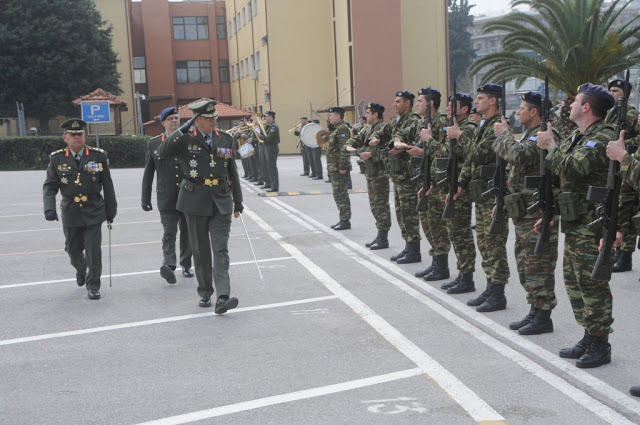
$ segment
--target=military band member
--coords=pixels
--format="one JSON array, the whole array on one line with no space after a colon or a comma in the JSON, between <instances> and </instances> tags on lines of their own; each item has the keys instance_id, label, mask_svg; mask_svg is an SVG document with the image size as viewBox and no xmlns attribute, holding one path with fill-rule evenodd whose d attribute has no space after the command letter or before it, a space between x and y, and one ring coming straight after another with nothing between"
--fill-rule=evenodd
<instances>
[{"instance_id":1,"label":"military band member","mask_svg":"<svg viewBox=\"0 0 640 425\"><path fill-rule=\"evenodd\" d=\"M233 212L243 213L241 186L232 149L233 140L230 135L217 129L215 102L206 100L189 105L195 117L173 133L169 137L159 148L159 156L179 156L185 178L181 184L176 208L185 214L192 248L201 307L211 307L211 297L214 293L213 280L218 294L215 310L215 314L221 314L238 306L238 299L230 296L228 241Z\"/></svg>"},{"instance_id":2,"label":"military band member","mask_svg":"<svg viewBox=\"0 0 640 425\"><path fill-rule=\"evenodd\" d=\"M249 181L257 185L263 185L261 174L259 152L259 143L255 135L254 131L249 127L244 133L245 143L249 143L254 149L254 155L249 156L250 172L250 177ZM244 118L247 126L251 126L253 121L251 117L248 116Z\"/></svg>"},{"instance_id":3,"label":"military band member","mask_svg":"<svg viewBox=\"0 0 640 425\"><path fill-rule=\"evenodd\" d=\"M156 189L157 204L164 231L162 241L163 261L160 270L160 275L170 284L177 283L174 271L176 267L176 237L179 226L180 232L180 261L183 277L193 277L194 275L191 269L191 249L185 217L176 207L180 185L184 176L178 157L161 157L158 153L159 146L166 140L169 135L179 128L180 120L177 107L170 107L163 110L160 115L160 120L166 132L149 140L146 150L144 171L143 175L141 204L144 211L152 211L151 194L154 175L157 174Z\"/></svg>"},{"instance_id":4,"label":"military band member","mask_svg":"<svg viewBox=\"0 0 640 425\"><path fill-rule=\"evenodd\" d=\"M327 117L329 134L324 136L328 142L326 147L327 165L327 172L331 180L333 196L339 211L339 222L331 226L334 230L345 230L351 228L351 206L348 191L348 174L351 170L350 156L345 148L347 140L350 138L350 131L344 119L345 110L337 106L329 108L328 119Z\"/></svg>"},{"instance_id":5,"label":"military band member","mask_svg":"<svg viewBox=\"0 0 640 425\"><path fill-rule=\"evenodd\" d=\"M416 210L419 182L411 180L416 174L416 168L410 164L410 156L406 149L396 149L391 141L388 147L390 148L386 160L386 166L390 177L393 182L395 211L398 224L400 228L402 237L405 241L405 248L397 254L392 256L390 260L402 264L421 262L420 241L420 218ZM422 121L419 115L412 112L415 95L408 91L397 91L395 95L393 106L398 115L379 132L375 132L369 144L375 146L386 139L393 141L398 133L414 125L419 125Z\"/></svg>"},{"instance_id":6,"label":"military band member","mask_svg":"<svg viewBox=\"0 0 640 425\"><path fill-rule=\"evenodd\" d=\"M268 186L265 179L265 188L269 188L268 192L279 192L279 181L277 165L277 159L279 152L280 137L278 124L275 121L275 117L276 113L273 111L267 111L265 115L266 123L264 127L266 133L262 139L262 146L265 151L265 163L268 170L269 182Z\"/></svg>"},{"instance_id":7,"label":"military band member","mask_svg":"<svg viewBox=\"0 0 640 425\"><path fill-rule=\"evenodd\" d=\"M636 232L630 230L625 234L624 241L620 247L616 248L616 262L613 269L614 273L630 271L632 268L632 255L635 250L637 237ZM638 123L638 111L628 102L625 126L625 145L632 146L637 149L638 143L638 135L640 132L640 127ZM608 125L616 126L618 111L618 99L624 94L626 87L631 93L632 86L629 82L625 88L625 81L617 79L609 83L608 88L616 103L614 107L608 111L605 121ZM627 188L620 191L623 195L631 197L628 202L633 204L636 210L640 209L640 203L637 192Z\"/></svg>"},{"instance_id":8,"label":"military band member","mask_svg":"<svg viewBox=\"0 0 640 425\"><path fill-rule=\"evenodd\" d=\"M373 241L364 245L373 250L389 248L388 237L388 231L391 225L391 216L389 202L389 193L390 187L389 178L384 165L384 159L387 154L381 150L384 143L372 147L369 143L374 134L383 134L384 125L383 120L384 106L377 103L369 103L366 107L365 117L366 122L364 130L361 128L357 135L347 141L347 150L351 152L360 151L359 163L364 171L368 191L370 208L376 222L377 234Z\"/></svg>"},{"instance_id":9,"label":"military band member","mask_svg":"<svg viewBox=\"0 0 640 425\"><path fill-rule=\"evenodd\" d=\"M468 192L458 187L458 191L454 196L454 209L453 218L444 220L449 237L456 255L457 261L458 276L451 281L441 285L441 289L447 289L448 294L458 294L476 291L473 276L475 269L476 253L474 237L471 228L472 207ZM474 100L469 94L457 92L455 97L457 114L454 118L462 132L455 144L455 154L457 161L457 175L448 177L453 179L457 186L460 173L465 163L470 144L474 141L478 126L468 118ZM449 117L452 113L451 103L455 100L450 97L447 112ZM443 202L447 202L449 194L447 193Z\"/></svg>"},{"instance_id":10,"label":"military band member","mask_svg":"<svg viewBox=\"0 0 640 425\"><path fill-rule=\"evenodd\" d=\"M506 300L504 290L509 278L509 268L507 259L506 244L508 233L508 220L503 220L503 226L499 233L494 235L489 234L489 229L492 218L492 213L495 201L494 197L481 197L482 193L487 190L487 181L481 176L480 172L482 165L496 165L496 155L491 147L496 138L494 126L499 121L499 102L502 92L502 87L496 84L486 84L477 89L475 104L478 112L482 114L484 118L473 142L469 147L466 161L459 178L460 187L464 190L468 190L472 202L475 202L475 208L478 249L482 257L482 267L487 277L487 287L479 297L470 300L466 303L471 306L477 306L476 310L480 312L489 312L506 309ZM447 131L448 137L457 139L462 135L459 125L449 126Z\"/></svg>"},{"instance_id":11,"label":"military band member","mask_svg":"<svg viewBox=\"0 0 640 425\"><path fill-rule=\"evenodd\" d=\"M540 176L540 150L537 146L537 135L541 124L542 96L538 93L529 92L522 95L522 100L517 113L521 123L527 129L519 140L516 140L505 119L495 124L494 129L497 138L491 147L507 162L510 169L507 182L509 195L505 196L505 203L508 215L512 220L515 230L515 254L519 279L527 294L526 298L531 310L523 319L510 323L509 327L523 335L536 335L553 331L553 323L550 316L557 303L555 292L555 273L558 251L558 235L557 226L549 226L549 254L534 255L536 244L539 236L534 232L534 226L541 216L539 209L535 214L527 214L527 208L535 203L535 189L524 188L525 176ZM558 134L553 133L554 141L559 144Z\"/></svg>"},{"instance_id":12,"label":"military band member","mask_svg":"<svg viewBox=\"0 0 640 425\"><path fill-rule=\"evenodd\" d=\"M561 193L556 198L561 214L561 230L565 235L564 244L563 267L564 282L577 323L584 328L584 336L574 347L560 349L560 357L577 359L576 366L583 368L596 367L611 362L611 347L608 341L608 335L612 330L612 297L608 281L595 280L590 277L598 256L598 245L593 232L586 226L597 217L593 207L585 198L589 186L606 187L608 167L606 146L613 136L613 128L604 122L607 110L614 106L614 98L604 87L587 83L580 86L578 94L571 105L570 118L578 127L567 141L560 145L555 142L550 124L545 132L537 132L537 146L549 151L546 160L547 167L554 175L559 176ZM538 230L541 222L535 223Z\"/></svg>"},{"instance_id":13,"label":"military band member","mask_svg":"<svg viewBox=\"0 0 640 425\"><path fill-rule=\"evenodd\" d=\"M249 158L243 158L239 150L241 145L246 141L243 131L238 131L233 135L234 141L234 150L236 157L236 159L240 159L244 175L241 177L246 180L250 180L251 168ZM238 125L239 127L243 127L247 125L246 117L242 117Z\"/></svg>"},{"instance_id":14,"label":"military band member","mask_svg":"<svg viewBox=\"0 0 640 425\"><path fill-rule=\"evenodd\" d=\"M321 146L316 146L318 147L310 148L310 160L315 168L315 176L311 178L314 180L323 180L323 171L322 160L321 160L323 149ZM317 124L320 124L319 119L314 119L310 122Z\"/></svg>"},{"instance_id":15,"label":"military band member","mask_svg":"<svg viewBox=\"0 0 640 425\"><path fill-rule=\"evenodd\" d=\"M256 139L257 143L256 148L256 153L258 156L259 161L260 175L259 182L254 183L257 185L264 185L259 188L264 189L271 189L271 183L269 173L269 168L267 164L267 149L264 144L264 136L261 132L258 121L254 125L254 132ZM258 118L260 120L262 119Z\"/></svg>"},{"instance_id":16,"label":"military band member","mask_svg":"<svg viewBox=\"0 0 640 425\"><path fill-rule=\"evenodd\" d=\"M43 190L44 215L47 221L59 220L56 210L56 194L60 191L62 198L60 206L65 243L65 250L68 254L71 264L76 270L76 281L79 287L86 284L89 299L96 300L100 298L100 281L102 270L102 222L112 223L117 212L117 205L114 188L110 173L107 153L102 149L86 146L86 122L80 119L70 119L61 124L62 136L68 147L51 153Z\"/></svg>"},{"instance_id":17,"label":"military band member","mask_svg":"<svg viewBox=\"0 0 640 425\"><path fill-rule=\"evenodd\" d=\"M301 154L303 162L303 173L299 176L304 176L315 177L316 174L314 168L315 166L312 162L310 148L299 139L298 141L298 145L301 150ZM300 123L295 127L294 134L295 136L299 137L301 133L303 128L308 124L308 117L304 116L300 118Z\"/></svg>"}]
</instances>

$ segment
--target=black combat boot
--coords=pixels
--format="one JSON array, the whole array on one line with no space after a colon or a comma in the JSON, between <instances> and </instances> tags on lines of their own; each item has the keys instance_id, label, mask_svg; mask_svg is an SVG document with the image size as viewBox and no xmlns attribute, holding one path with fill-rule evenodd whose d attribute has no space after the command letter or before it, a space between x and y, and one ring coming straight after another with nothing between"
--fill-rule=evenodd
<instances>
[{"instance_id":1,"label":"black combat boot","mask_svg":"<svg viewBox=\"0 0 640 425\"><path fill-rule=\"evenodd\" d=\"M458 276L451 281L444 283L439 287L442 289L448 289L457 285L458 283L462 278L462 274L458 274Z\"/></svg>"},{"instance_id":2,"label":"black combat boot","mask_svg":"<svg viewBox=\"0 0 640 425\"><path fill-rule=\"evenodd\" d=\"M369 247L372 251L373 250L385 249L389 247L389 244L387 236L388 236L388 230L378 230L378 235L375 242Z\"/></svg>"},{"instance_id":3,"label":"black combat boot","mask_svg":"<svg viewBox=\"0 0 640 425\"><path fill-rule=\"evenodd\" d=\"M638 397L640 397L640 385L632 387L631 387L629 391L631 395Z\"/></svg>"},{"instance_id":4,"label":"black combat boot","mask_svg":"<svg viewBox=\"0 0 640 425\"><path fill-rule=\"evenodd\" d=\"M409 242L405 242L405 246L403 250L399 253L391 257L390 258L391 261L396 261L400 258L404 257L407 253L409 250Z\"/></svg>"},{"instance_id":5,"label":"black combat boot","mask_svg":"<svg viewBox=\"0 0 640 425\"><path fill-rule=\"evenodd\" d=\"M425 269L421 271L416 272L414 275L416 277L422 278L430 273L434 269L435 265L435 261L436 260L432 259L432 263Z\"/></svg>"},{"instance_id":6,"label":"black combat boot","mask_svg":"<svg viewBox=\"0 0 640 425\"><path fill-rule=\"evenodd\" d=\"M458 294L471 292L475 292L475 287L473 277L473 272L460 275L461 276L459 280L457 285L450 287L447 291L447 293L452 294Z\"/></svg>"},{"instance_id":7,"label":"black combat boot","mask_svg":"<svg viewBox=\"0 0 640 425\"><path fill-rule=\"evenodd\" d=\"M513 330L518 330L523 327L529 324L534 318L537 312L537 309L532 305L529 312L528 313L524 318L518 321L512 322L509 324L509 328Z\"/></svg>"},{"instance_id":8,"label":"black combat boot","mask_svg":"<svg viewBox=\"0 0 640 425\"><path fill-rule=\"evenodd\" d=\"M591 343L592 338L590 334L585 329L583 338L572 347L564 348L559 351L559 356L565 358L578 359L582 357L586 352L588 348Z\"/></svg>"},{"instance_id":9,"label":"black combat boot","mask_svg":"<svg viewBox=\"0 0 640 425\"><path fill-rule=\"evenodd\" d=\"M420 240L415 242L411 242L407 244L409 244L409 249L406 254L402 257L397 259L397 264L406 264L413 263L421 261Z\"/></svg>"},{"instance_id":10,"label":"black combat boot","mask_svg":"<svg viewBox=\"0 0 640 425\"><path fill-rule=\"evenodd\" d=\"M351 227L350 220L341 220L333 229L337 231L351 229Z\"/></svg>"},{"instance_id":11,"label":"black combat boot","mask_svg":"<svg viewBox=\"0 0 640 425\"><path fill-rule=\"evenodd\" d=\"M450 273L448 265L448 255L443 255L435 256L433 261L435 266L431 272L427 275L422 278L426 281L434 281L446 279L450 278Z\"/></svg>"},{"instance_id":12,"label":"black combat boot","mask_svg":"<svg viewBox=\"0 0 640 425\"><path fill-rule=\"evenodd\" d=\"M550 317L551 313L551 310L545 310L537 309L537 312L534 318L530 323L525 326L521 327L517 332L521 335L537 335L545 333L549 333L553 332L553 323Z\"/></svg>"},{"instance_id":13,"label":"black combat boot","mask_svg":"<svg viewBox=\"0 0 640 425\"><path fill-rule=\"evenodd\" d=\"M482 304L476 308L476 311L481 312L491 312L506 309L507 300L504 294L505 284L494 284L491 294L487 300Z\"/></svg>"},{"instance_id":14,"label":"black combat boot","mask_svg":"<svg viewBox=\"0 0 640 425\"><path fill-rule=\"evenodd\" d=\"M482 304L488 299L492 292L494 286L491 280L492 279L487 279L487 286L486 288L478 297L471 299L467 301L467 305L476 307L481 305Z\"/></svg>"},{"instance_id":15,"label":"black combat boot","mask_svg":"<svg viewBox=\"0 0 640 425\"><path fill-rule=\"evenodd\" d=\"M617 260L612 270L614 273L630 271L632 270L632 252L624 251L621 250Z\"/></svg>"},{"instance_id":16,"label":"black combat boot","mask_svg":"<svg viewBox=\"0 0 640 425\"><path fill-rule=\"evenodd\" d=\"M591 368L598 367L604 364L607 364L611 362L611 346L608 342L608 334L601 336L591 336L591 343L584 355L579 358L576 363L576 366L580 368Z\"/></svg>"},{"instance_id":17,"label":"black combat boot","mask_svg":"<svg viewBox=\"0 0 640 425\"><path fill-rule=\"evenodd\" d=\"M365 247L369 248L372 245L378 240L379 234L379 230L378 233L374 239L370 242L365 243Z\"/></svg>"}]
</instances>

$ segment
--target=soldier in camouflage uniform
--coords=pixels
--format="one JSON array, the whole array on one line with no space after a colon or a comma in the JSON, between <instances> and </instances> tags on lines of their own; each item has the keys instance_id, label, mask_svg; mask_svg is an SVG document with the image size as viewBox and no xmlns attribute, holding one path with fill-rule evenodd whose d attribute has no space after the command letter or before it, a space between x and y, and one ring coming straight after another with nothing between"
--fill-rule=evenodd
<instances>
[{"instance_id":1,"label":"soldier in camouflage uniform","mask_svg":"<svg viewBox=\"0 0 640 425\"><path fill-rule=\"evenodd\" d=\"M414 158L422 160L421 168L430 171L431 182L427 182L422 179L418 181L420 186L427 184L431 187L431 183L438 180L438 175L434 168L435 160L442 148L445 138L444 128L447 124L446 115L438 111L441 101L441 94L438 90L430 88L423 88L418 91L417 112L423 119L416 121L410 126L403 129L394 135L394 144L396 148L408 149L408 153ZM425 270L415 273L415 277L423 277L427 282L449 278L448 255L451 246L446 229L446 225L442 217L442 212L444 208L444 198L446 194L439 190L421 187L416 197L420 198L426 195L426 211L420 211L419 215L423 231L431 247L429 254L433 259L431 266ZM424 141L420 135L425 123L424 119L429 111L428 135ZM430 97L431 104L427 105ZM441 172L439 177L443 177Z\"/></svg>"},{"instance_id":2,"label":"soldier in camouflage uniform","mask_svg":"<svg viewBox=\"0 0 640 425\"><path fill-rule=\"evenodd\" d=\"M475 291L473 276L475 268L476 254L475 243L471 227L472 208L468 192L463 191L459 186L458 191L454 196L454 218L444 220L446 225L449 238L453 246L457 259L458 276L454 280L441 285L441 289L447 289L447 293L452 294L466 293ZM468 118L473 101L472 97L465 93L456 93L457 106L455 119L462 133L455 143L455 154L457 161L457 175L448 177L453 178L457 185L459 175L466 160L468 150L475 137L477 130L477 125ZM451 99L446 112L451 115L451 102L455 99ZM448 192L445 197L445 203L448 201Z\"/></svg>"},{"instance_id":3,"label":"soldier in camouflage uniform","mask_svg":"<svg viewBox=\"0 0 640 425\"><path fill-rule=\"evenodd\" d=\"M329 134L324 136L328 143L326 148L327 166L327 172L331 180L333 196L339 211L339 222L331 226L335 230L343 230L350 229L351 207L348 193L349 177L349 173L351 169L350 155L346 149L346 143L350 137L350 130L344 119L345 110L338 106L329 108L328 121L328 126Z\"/></svg>"},{"instance_id":4,"label":"soldier in camouflage uniform","mask_svg":"<svg viewBox=\"0 0 640 425\"><path fill-rule=\"evenodd\" d=\"M613 273L629 271L632 269L632 255L636 248L637 234L634 229L625 234L624 243L618 248L616 248L616 262L613 269ZM625 142L627 146L632 146L637 150L638 142L638 135L640 132L640 126L638 123L638 111L630 104L628 104L625 125ZM624 80L617 79L610 82L608 86L610 92L613 96L616 104L612 109L608 111L605 122L610 125L615 126L617 121L618 109L617 103L619 98L624 95L625 84ZM640 201L636 192L629 187L620 191L626 196L631 198L626 201L632 203L633 207L636 211L640 209ZM628 89L630 93L632 88L630 83Z\"/></svg>"},{"instance_id":5,"label":"soldier in camouflage uniform","mask_svg":"<svg viewBox=\"0 0 640 425\"><path fill-rule=\"evenodd\" d=\"M494 126L499 119L499 107L498 103L502 92L502 87L495 84L487 84L477 89L478 93L475 102L477 111L483 114L484 118L477 133L474 141L469 147L467 159L460 174L459 183L463 190L468 190L471 200L475 205L477 240L478 249L482 257L482 267L487 277L487 287L479 297L470 300L466 303L471 306L477 306L476 310L480 312L489 312L506 309L506 298L504 294L504 287L507 283L509 278L509 269L506 250L506 242L508 235L508 220L503 220L503 227L499 234L491 235L489 231L495 199L483 197L482 193L487 189L487 182L480 174L481 165L496 165L496 155L491 146L495 139ZM451 138L458 138L462 135L458 124L448 127L447 135Z\"/></svg>"},{"instance_id":6,"label":"soldier in camouflage uniform","mask_svg":"<svg viewBox=\"0 0 640 425\"><path fill-rule=\"evenodd\" d=\"M557 260L558 231L556 226L549 226L549 253L538 255L533 254L539 235L535 233L534 226L541 216L539 208L533 215L528 213L527 208L535 203L534 189L524 187L525 176L540 176L540 151L536 143L541 124L542 96L538 93L529 92L522 95L522 101L517 112L521 123L527 129L520 139L516 140L506 120L502 117L502 122L495 124L494 131L498 137L493 143L492 147L509 165L508 185L509 195L505 196L505 203L508 215L512 220L515 230L515 254L519 279L527 294L527 302L531 305L529 313L521 320L510 323L509 328L517 331L522 335L536 335L553 331L553 323L550 317L551 311L558 303L554 292L555 282L554 272ZM559 137L554 133L554 141L559 144Z\"/></svg>"},{"instance_id":7,"label":"soldier in camouflage uniform","mask_svg":"<svg viewBox=\"0 0 640 425\"><path fill-rule=\"evenodd\" d=\"M386 167L394 186L394 198L396 217L401 230L401 234L406 243L403 250L389 259L392 261L396 261L400 264L412 263L421 261L420 247L420 221L418 212L416 212L417 194L419 187L418 181L411 181L417 175L415 167L411 165L409 153L404 149L396 149L390 143L388 155L386 159ZM380 140L393 140L404 129L413 126L415 122L421 122L420 115L411 112L415 95L407 91L397 91L394 101L394 107L397 114L396 118L386 125L382 131L373 132L370 144L374 146L380 143Z\"/></svg>"},{"instance_id":8,"label":"soldier in camouflage uniform","mask_svg":"<svg viewBox=\"0 0 640 425\"><path fill-rule=\"evenodd\" d=\"M576 366L583 368L596 367L611 361L611 347L608 341L608 335L612 330L612 297L608 281L595 280L590 277L598 256L598 241L587 225L596 218L594 206L589 204L585 198L589 186L606 186L609 161L606 156L606 146L613 136L613 129L604 122L606 111L614 105L613 96L603 87L587 83L580 86L578 95L571 106L570 119L579 127L563 145L556 145L550 125L546 132L537 132L538 147L549 150L546 160L547 168L554 174L560 177L560 194L555 198L561 214L561 230L565 235L563 263L563 273L566 288L576 320L585 330L583 338L573 347L560 349L560 357L577 359ZM535 225L539 229L541 220Z\"/></svg>"},{"instance_id":9,"label":"soldier in camouflage uniform","mask_svg":"<svg viewBox=\"0 0 640 425\"><path fill-rule=\"evenodd\" d=\"M366 177L370 208L375 219L378 232L373 241L364 245L373 250L389 248L388 237L388 231L391 225L391 216L389 202L389 193L390 187L389 178L384 165L384 159L387 154L381 150L384 143L372 146L368 143L374 134L384 134L383 114L385 110L384 106L377 103L369 103L366 108L365 116L366 124L356 135L347 141L347 150L351 152L361 151L358 162Z\"/></svg>"}]
</instances>

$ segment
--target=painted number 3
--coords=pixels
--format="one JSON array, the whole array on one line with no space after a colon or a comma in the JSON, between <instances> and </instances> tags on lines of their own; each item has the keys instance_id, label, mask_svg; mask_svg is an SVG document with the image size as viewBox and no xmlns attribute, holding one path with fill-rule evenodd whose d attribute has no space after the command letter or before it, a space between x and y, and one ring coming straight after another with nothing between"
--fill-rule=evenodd
<instances>
[{"instance_id":1,"label":"painted number 3","mask_svg":"<svg viewBox=\"0 0 640 425\"><path fill-rule=\"evenodd\" d=\"M415 398L400 397L395 399L361 401L363 402L361 403L370 404L367 409L369 412L377 414L397 414L409 412L411 411L421 413L425 413L427 410L421 403L417 402Z\"/></svg>"}]
</instances>

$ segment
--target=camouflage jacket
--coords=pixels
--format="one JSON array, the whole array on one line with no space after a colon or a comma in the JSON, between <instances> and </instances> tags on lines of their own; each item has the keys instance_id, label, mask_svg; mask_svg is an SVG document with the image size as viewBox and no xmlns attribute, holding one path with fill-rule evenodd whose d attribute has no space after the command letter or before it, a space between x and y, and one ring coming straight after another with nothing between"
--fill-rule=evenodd
<instances>
[{"instance_id":1,"label":"camouflage jacket","mask_svg":"<svg viewBox=\"0 0 640 425\"><path fill-rule=\"evenodd\" d=\"M640 133L640 126L638 123L638 111L633 106L629 105L627 111L625 122L625 144L638 145L638 136ZM609 125L613 126L617 125L618 104L608 111L605 121Z\"/></svg>"},{"instance_id":2,"label":"camouflage jacket","mask_svg":"<svg viewBox=\"0 0 640 425\"><path fill-rule=\"evenodd\" d=\"M460 173L459 180L460 187L466 188L471 180L480 179L480 167L483 165L495 165L496 155L491 146L496 138L494 130L494 125L499 119L499 114L482 121L473 141L468 144L467 155L467 159Z\"/></svg>"},{"instance_id":3,"label":"camouflage jacket","mask_svg":"<svg viewBox=\"0 0 640 425\"><path fill-rule=\"evenodd\" d=\"M381 121L362 131L360 131L346 142L346 145L357 149L363 152L371 152L372 156L371 161L381 163L387 155L385 149L388 144L388 140L382 139L378 145L374 146L369 145L369 141L373 139L379 135L385 138L385 134L384 130L387 125Z\"/></svg>"},{"instance_id":4,"label":"camouflage jacket","mask_svg":"<svg viewBox=\"0 0 640 425\"><path fill-rule=\"evenodd\" d=\"M350 131L349 127L343 119L337 125L328 125L329 135L328 143L326 149L327 169L328 173L335 173L341 170L349 171L352 169L351 165L349 152L345 148L347 142L350 138Z\"/></svg>"},{"instance_id":5,"label":"camouflage jacket","mask_svg":"<svg viewBox=\"0 0 640 425\"><path fill-rule=\"evenodd\" d=\"M383 130L374 132L372 138L378 138L383 142L389 143L385 148L393 149L393 140L397 138L408 144L413 144L414 140L410 139L404 139L400 134L406 129L413 126L416 122L421 123L422 119L417 113L410 113L397 117L386 125ZM399 160L408 165L410 161L410 155L405 151L396 154ZM408 175L414 175L406 165L402 170L394 174L398 176L407 174Z\"/></svg>"}]
</instances>

